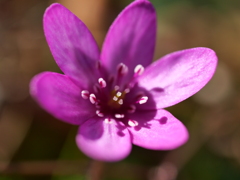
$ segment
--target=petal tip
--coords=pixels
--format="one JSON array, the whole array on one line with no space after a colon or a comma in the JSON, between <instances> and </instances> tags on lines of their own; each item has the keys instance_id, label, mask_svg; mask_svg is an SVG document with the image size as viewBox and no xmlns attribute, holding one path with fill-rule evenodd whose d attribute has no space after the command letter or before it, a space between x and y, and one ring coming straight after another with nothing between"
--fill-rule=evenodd
<instances>
[{"instance_id":1,"label":"petal tip","mask_svg":"<svg viewBox=\"0 0 240 180\"><path fill-rule=\"evenodd\" d=\"M199 54L203 53L201 54L206 54L211 57L213 58L210 60L218 61L218 58L216 53L213 49L206 47L194 47L196 48L186 49L187 50L192 50L198 52Z\"/></svg>"},{"instance_id":2,"label":"petal tip","mask_svg":"<svg viewBox=\"0 0 240 180\"><path fill-rule=\"evenodd\" d=\"M34 97L36 96L38 92L37 89L38 91L37 86L38 82L47 74L50 72L43 72L41 73L40 73L34 76L31 80L29 84L29 89L30 95Z\"/></svg>"},{"instance_id":3,"label":"petal tip","mask_svg":"<svg viewBox=\"0 0 240 180\"><path fill-rule=\"evenodd\" d=\"M47 17L49 13L51 13L52 10L56 8L64 8L64 6L58 3L54 3L52 4L46 8L45 12L44 13L43 20Z\"/></svg>"},{"instance_id":4,"label":"petal tip","mask_svg":"<svg viewBox=\"0 0 240 180\"><path fill-rule=\"evenodd\" d=\"M129 128L130 133L132 138L132 143L136 145L147 149L156 150L172 150L177 148L181 146L186 143L189 137L189 134L187 129L184 124L173 116L172 114L165 110L161 109L160 108L157 112L157 113L153 119L149 121L146 120L145 117L138 117L139 121L145 125L139 129L131 128Z\"/></svg>"},{"instance_id":5,"label":"petal tip","mask_svg":"<svg viewBox=\"0 0 240 180\"><path fill-rule=\"evenodd\" d=\"M176 141L175 145L174 143L167 147L162 149L163 150L173 150L178 148L182 146L187 143L187 142L189 139L189 133L186 127L183 125L182 129L184 126L185 131L182 132L181 136L179 135L178 137L180 138Z\"/></svg>"},{"instance_id":6,"label":"petal tip","mask_svg":"<svg viewBox=\"0 0 240 180\"><path fill-rule=\"evenodd\" d=\"M48 7L47 8L45 11L46 12L54 8L61 7L65 7L59 3L53 3Z\"/></svg>"},{"instance_id":7,"label":"petal tip","mask_svg":"<svg viewBox=\"0 0 240 180\"><path fill-rule=\"evenodd\" d=\"M141 6L145 8L147 8L155 12L155 9L151 2L147 0L137 0L133 2L126 7L126 9L136 6Z\"/></svg>"},{"instance_id":8,"label":"petal tip","mask_svg":"<svg viewBox=\"0 0 240 180\"><path fill-rule=\"evenodd\" d=\"M129 133L126 128L125 130L121 131L121 135L117 134L119 133L119 129L117 126L116 122L112 119L112 123L105 123L99 119L93 119L95 118L91 119L90 119L81 125L79 129L78 133L76 136L76 143L78 147L84 154L93 159L100 161L110 162L114 162L119 161L125 158L130 154L132 147L132 146Z\"/></svg>"},{"instance_id":9,"label":"petal tip","mask_svg":"<svg viewBox=\"0 0 240 180\"><path fill-rule=\"evenodd\" d=\"M110 162L115 162L120 161L124 159L130 154L131 150L131 148L130 147L129 151L128 151L124 153L119 154L121 155L117 154L118 155L111 153L104 153L98 152L98 151L96 148L94 153L93 150L89 150L86 148L82 146L81 138L78 136L76 136L76 142L77 146L79 149L80 150L87 156L92 159L99 161Z\"/></svg>"}]
</instances>

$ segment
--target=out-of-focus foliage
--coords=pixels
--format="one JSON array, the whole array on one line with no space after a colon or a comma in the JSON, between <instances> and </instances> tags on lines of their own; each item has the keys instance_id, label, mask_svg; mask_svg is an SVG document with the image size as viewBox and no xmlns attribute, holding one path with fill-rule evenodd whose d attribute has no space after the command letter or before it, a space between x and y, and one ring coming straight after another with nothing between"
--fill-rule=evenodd
<instances>
[{"instance_id":1,"label":"out-of-focus foliage","mask_svg":"<svg viewBox=\"0 0 240 180\"><path fill-rule=\"evenodd\" d=\"M234 180L240 179L240 58L240 0L150 0L156 8L158 16L158 35L155 56L155 60L164 55L173 51L192 47L205 46L215 50L219 58L219 64L216 74L207 86L193 97L168 109L187 126L190 132L190 139L188 143L179 149L171 151L152 151L134 146L131 155L123 161L115 163L108 163L96 162L89 159L78 150L75 143L75 135L78 128L57 120L42 110L31 98L28 91L28 84L31 78L36 74L43 71L53 71L60 72L52 57L45 40L42 28L42 16L48 5L57 1L39 0L0 0L0 134L0 180L43 180L47 179L58 180L92 179L121 180L142 180L146 179L153 180L223 180L227 179ZM92 32L100 47L109 26L121 9L131 2L130 0L121 1L117 0L59 0L59 2L66 6L83 20Z\"/></svg>"}]
</instances>

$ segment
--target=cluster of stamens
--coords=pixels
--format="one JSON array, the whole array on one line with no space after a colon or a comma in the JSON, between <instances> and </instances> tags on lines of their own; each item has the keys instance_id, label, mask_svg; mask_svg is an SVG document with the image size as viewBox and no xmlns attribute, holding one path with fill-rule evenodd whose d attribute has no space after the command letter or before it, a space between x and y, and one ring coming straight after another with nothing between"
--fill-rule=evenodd
<instances>
[{"instance_id":1,"label":"cluster of stamens","mask_svg":"<svg viewBox=\"0 0 240 180\"><path fill-rule=\"evenodd\" d=\"M82 98L90 101L95 106L96 110L96 115L104 118L104 123L111 123L112 118L120 120L126 122L129 126L133 127L138 125L138 122L134 120L130 120L126 117L128 113L134 113L136 110L136 104L143 104L147 102L148 98L143 92L139 92L133 99L132 102L124 103L127 95L131 90L132 86L132 82L134 78L141 75L144 71L144 67L141 65L137 65L134 70L133 79L129 83L122 85L121 82L121 78L128 74L128 68L125 64L121 63L117 66L117 74L115 77L111 77L107 82L104 78L100 77L97 82L93 87L92 92L86 90L82 90L81 93ZM99 62L97 68L101 68Z\"/></svg>"}]
</instances>

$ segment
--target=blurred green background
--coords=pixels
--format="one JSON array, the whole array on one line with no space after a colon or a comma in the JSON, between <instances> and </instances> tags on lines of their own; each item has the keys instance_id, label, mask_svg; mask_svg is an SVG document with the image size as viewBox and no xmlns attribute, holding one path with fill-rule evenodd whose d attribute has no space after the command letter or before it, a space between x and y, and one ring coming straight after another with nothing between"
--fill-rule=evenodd
<instances>
[{"instance_id":1,"label":"blurred green background","mask_svg":"<svg viewBox=\"0 0 240 180\"><path fill-rule=\"evenodd\" d=\"M214 49L219 57L219 64L215 75L208 85L194 96L175 106L167 109L188 127L190 134L190 139L188 143L174 151L153 151L134 146L131 154L125 160L114 163L106 163L93 161L79 151L75 143L75 138L77 127L59 121L41 109L29 95L28 85L31 78L36 74L43 71L51 71L60 72L52 57L45 40L42 28L42 17L45 10L51 3L58 2L64 5L77 15L89 28L97 40L100 48L109 26L120 11L132 1L128 0L61 0L57 1L49 0L0 0L0 180L86 180L146 180L240 180L240 174L240 0L152 0L158 15L158 35L155 53L155 60L168 53L182 49L202 46Z\"/></svg>"}]
</instances>

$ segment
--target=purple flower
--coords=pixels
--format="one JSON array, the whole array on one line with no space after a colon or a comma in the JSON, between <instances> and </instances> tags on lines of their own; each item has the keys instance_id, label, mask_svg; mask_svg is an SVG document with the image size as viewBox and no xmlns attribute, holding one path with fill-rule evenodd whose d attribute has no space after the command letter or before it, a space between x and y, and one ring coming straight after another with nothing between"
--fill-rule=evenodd
<instances>
[{"instance_id":1,"label":"purple flower","mask_svg":"<svg viewBox=\"0 0 240 180\"><path fill-rule=\"evenodd\" d=\"M188 138L188 132L184 125L167 111L163 109L183 101L197 92L210 80L214 73L217 62L217 57L211 49L199 47L175 52L165 56L151 64L154 51L156 36L156 13L151 3L146 0L136 0L124 9L112 24L105 39L101 53L92 35L82 21L60 4L52 4L46 11L44 17L44 31L49 47L56 62L64 74L49 72L44 72L35 76L30 84L31 94L43 108L57 118L68 123L80 126L76 139L79 149L91 158L106 161L117 161L126 157L130 152L133 144L149 149L158 150L170 150L178 147L186 142Z\"/></svg>"}]
</instances>

